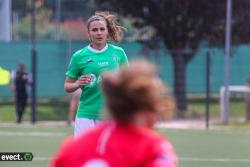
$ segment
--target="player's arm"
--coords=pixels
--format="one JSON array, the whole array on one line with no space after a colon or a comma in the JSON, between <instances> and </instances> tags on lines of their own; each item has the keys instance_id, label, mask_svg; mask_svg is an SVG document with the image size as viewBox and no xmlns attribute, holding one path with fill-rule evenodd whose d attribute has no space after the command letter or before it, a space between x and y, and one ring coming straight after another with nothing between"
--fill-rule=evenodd
<instances>
[{"instance_id":1,"label":"player's arm","mask_svg":"<svg viewBox=\"0 0 250 167\"><path fill-rule=\"evenodd\" d=\"M31 85L32 87L33 81L32 75L28 74L27 77L27 83L30 87Z\"/></svg>"},{"instance_id":2,"label":"player's arm","mask_svg":"<svg viewBox=\"0 0 250 167\"><path fill-rule=\"evenodd\" d=\"M64 88L67 93L71 93L75 91L79 88L80 88L80 85L78 81L79 73L79 67L77 62L78 62L77 58L77 54L75 53L72 57L66 73L66 78L64 84Z\"/></svg>"},{"instance_id":3,"label":"player's arm","mask_svg":"<svg viewBox=\"0 0 250 167\"><path fill-rule=\"evenodd\" d=\"M14 84L15 81L16 73L17 72L13 71L11 73L10 79L10 83L9 83L12 91L15 92L16 91L15 82Z\"/></svg>"},{"instance_id":4,"label":"player's arm","mask_svg":"<svg viewBox=\"0 0 250 167\"><path fill-rule=\"evenodd\" d=\"M79 88L80 88L79 82L75 79L67 77L66 78L64 84L64 88L66 92L70 93L73 92Z\"/></svg>"},{"instance_id":5,"label":"player's arm","mask_svg":"<svg viewBox=\"0 0 250 167\"><path fill-rule=\"evenodd\" d=\"M79 77L79 79L75 79L68 77L67 76L65 80L64 87L65 91L69 93L73 92L80 88L84 87L86 85L90 82L90 77L87 73L87 75L82 75L84 76Z\"/></svg>"}]
</instances>

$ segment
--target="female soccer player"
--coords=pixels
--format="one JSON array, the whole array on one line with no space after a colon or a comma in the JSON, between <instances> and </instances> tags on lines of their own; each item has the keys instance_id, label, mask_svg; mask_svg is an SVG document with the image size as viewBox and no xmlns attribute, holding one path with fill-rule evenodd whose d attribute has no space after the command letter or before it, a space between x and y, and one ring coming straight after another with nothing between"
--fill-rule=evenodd
<instances>
[{"instance_id":1,"label":"female soccer player","mask_svg":"<svg viewBox=\"0 0 250 167\"><path fill-rule=\"evenodd\" d=\"M152 129L162 112L166 110L171 103L169 101L165 101L163 96L166 89L155 73L156 71L154 66L146 62L139 62L135 63L131 62L130 66L124 66L117 74L106 74L103 78L102 85L106 100L107 106L113 119L103 123L89 130L74 140L67 141L53 160L52 167L66 167L70 166L79 167L161 167L177 167L178 165L175 152L170 142L154 131Z\"/></svg>"},{"instance_id":2,"label":"female soccer player","mask_svg":"<svg viewBox=\"0 0 250 167\"><path fill-rule=\"evenodd\" d=\"M116 22L116 17L112 15L107 12L96 12L96 14L88 19L87 26L90 42L90 44L82 49L78 50L72 57L66 74L66 78L64 86L67 93L73 92L78 89L82 89L82 92L79 105L76 116L75 123L74 135L76 136L89 127L93 126L99 122L99 115L101 110L103 106L103 99L102 94L99 88L99 85L102 79L101 75L103 71L111 70L115 71L119 68L121 64L127 64L128 62L126 55L123 49L117 46L107 43L108 39L114 42L119 42L122 38L122 31L123 27L119 26Z\"/></svg>"}]
</instances>

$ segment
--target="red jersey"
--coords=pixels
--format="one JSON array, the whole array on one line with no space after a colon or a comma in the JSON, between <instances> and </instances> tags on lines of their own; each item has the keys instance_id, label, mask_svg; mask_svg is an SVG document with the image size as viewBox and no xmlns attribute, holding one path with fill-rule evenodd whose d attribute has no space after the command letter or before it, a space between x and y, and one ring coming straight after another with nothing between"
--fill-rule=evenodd
<instances>
[{"instance_id":1,"label":"red jersey","mask_svg":"<svg viewBox=\"0 0 250 167\"><path fill-rule=\"evenodd\" d=\"M52 162L52 167L178 167L177 158L175 152L170 142L162 137L151 129L138 127L131 125L122 125L116 122L111 121L102 124L82 134L79 138L75 139L71 139L71 141L67 141L60 150Z\"/></svg>"}]
</instances>

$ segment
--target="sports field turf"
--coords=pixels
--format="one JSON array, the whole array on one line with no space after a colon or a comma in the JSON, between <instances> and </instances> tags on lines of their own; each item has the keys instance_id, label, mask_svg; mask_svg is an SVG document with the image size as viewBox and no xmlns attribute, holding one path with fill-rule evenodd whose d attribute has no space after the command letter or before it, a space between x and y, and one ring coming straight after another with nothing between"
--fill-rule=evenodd
<instances>
[{"instance_id":1,"label":"sports field turf","mask_svg":"<svg viewBox=\"0 0 250 167\"><path fill-rule=\"evenodd\" d=\"M160 133L167 136L172 142L176 150L179 157L180 167L250 167L250 129L212 130L187 130L165 129L159 129ZM0 167L43 167L48 166L50 160L57 150L63 139L72 133L73 128L65 125L31 125L26 123L21 125L0 123L0 152L32 152L34 156L33 161L27 162L0 162Z\"/></svg>"}]
</instances>

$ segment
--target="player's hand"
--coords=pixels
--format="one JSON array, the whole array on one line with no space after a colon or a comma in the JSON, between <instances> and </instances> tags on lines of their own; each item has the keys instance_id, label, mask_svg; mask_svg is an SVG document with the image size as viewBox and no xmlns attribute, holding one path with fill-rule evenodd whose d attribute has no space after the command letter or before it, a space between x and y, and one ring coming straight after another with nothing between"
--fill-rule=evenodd
<instances>
[{"instance_id":1,"label":"player's hand","mask_svg":"<svg viewBox=\"0 0 250 167\"><path fill-rule=\"evenodd\" d=\"M80 77L77 81L77 83L79 86L81 88L86 85L90 83L90 77L92 77L88 74L86 75L84 75Z\"/></svg>"}]
</instances>

